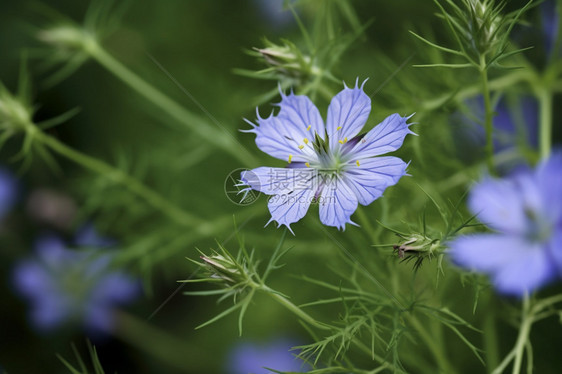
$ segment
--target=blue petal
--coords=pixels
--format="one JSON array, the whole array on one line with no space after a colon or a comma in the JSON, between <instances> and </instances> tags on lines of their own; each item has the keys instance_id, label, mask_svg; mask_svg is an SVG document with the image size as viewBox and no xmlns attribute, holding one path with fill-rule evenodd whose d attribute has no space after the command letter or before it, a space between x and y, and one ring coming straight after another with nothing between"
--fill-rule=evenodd
<instances>
[{"instance_id":1,"label":"blue petal","mask_svg":"<svg viewBox=\"0 0 562 374\"><path fill-rule=\"evenodd\" d=\"M386 188L397 183L400 178L406 174L407 163L396 157L386 156L388 157L378 157L362 160L357 167L354 161L349 170L345 172L345 180L357 198L359 203L363 205L368 205L381 196Z\"/></svg>"},{"instance_id":2,"label":"blue petal","mask_svg":"<svg viewBox=\"0 0 562 374\"><path fill-rule=\"evenodd\" d=\"M490 274L494 285L500 292L509 294L520 295L527 291L532 291L552 279L555 274L554 268L549 259L544 247L540 244L530 242L518 236L498 234L480 234L469 236L459 237L450 244L451 250L450 255L455 263L469 269Z\"/></svg>"},{"instance_id":3,"label":"blue petal","mask_svg":"<svg viewBox=\"0 0 562 374\"><path fill-rule=\"evenodd\" d=\"M348 223L354 224L350 219L351 215L357 210L358 202L356 195L350 188L345 181L339 178L334 178L326 181L320 194L319 201L320 219L323 224L341 229L345 229L345 224Z\"/></svg>"},{"instance_id":4,"label":"blue petal","mask_svg":"<svg viewBox=\"0 0 562 374\"><path fill-rule=\"evenodd\" d=\"M307 96L299 96L292 94L286 96L282 94L282 101L278 104L280 111L277 116L270 115L268 118L261 118L257 112L258 122L258 126L246 121L254 127L243 132L252 132L256 134L256 144L262 151L276 158L286 161L290 160L297 162L316 161L317 157L312 145L312 142L317 132L323 139L325 131L323 122L318 110Z\"/></svg>"},{"instance_id":5,"label":"blue petal","mask_svg":"<svg viewBox=\"0 0 562 374\"><path fill-rule=\"evenodd\" d=\"M315 132L324 140L325 129L323 120L317 108L307 96L301 95L295 95L291 92L288 96L281 93L282 101L278 105L280 108L278 118L284 121L289 128L294 129L299 134L310 139L314 137ZM309 130L306 129L310 126Z\"/></svg>"},{"instance_id":6,"label":"blue petal","mask_svg":"<svg viewBox=\"0 0 562 374\"><path fill-rule=\"evenodd\" d=\"M556 275L555 269L544 249L537 244L531 246L527 244L527 247L519 248L512 248L515 253L512 254L513 259L505 264L493 277L493 283L497 290L502 293L521 296L537 289L552 280Z\"/></svg>"},{"instance_id":7,"label":"blue petal","mask_svg":"<svg viewBox=\"0 0 562 374\"><path fill-rule=\"evenodd\" d=\"M291 232L290 224L299 221L307 212L311 203L315 196L317 190L312 188L305 188L300 190L296 190L273 196L268 200L268 207L272 217L268 223L272 221L276 221L278 226L283 225L287 226Z\"/></svg>"},{"instance_id":8,"label":"blue petal","mask_svg":"<svg viewBox=\"0 0 562 374\"><path fill-rule=\"evenodd\" d=\"M479 220L494 229L506 233L511 233L517 235L524 235L530 229L527 215L529 211L540 212L540 196L536 184L533 189L533 181L529 179L529 174L524 174L512 179L485 179L474 187L471 191L468 202L468 206L473 213L478 215Z\"/></svg>"},{"instance_id":9,"label":"blue petal","mask_svg":"<svg viewBox=\"0 0 562 374\"><path fill-rule=\"evenodd\" d=\"M13 176L4 168L0 168L0 221L4 216L11 208L14 204L16 200L17 196L17 183Z\"/></svg>"},{"instance_id":10,"label":"blue petal","mask_svg":"<svg viewBox=\"0 0 562 374\"><path fill-rule=\"evenodd\" d=\"M355 87L351 89L346 87L332 99L328 109L327 122L326 128L330 141L330 148L333 150L340 146L339 140L344 141L345 138L350 139L356 136L361 130L367 121L371 108L371 99L364 93L363 88L365 81L359 88L357 81Z\"/></svg>"},{"instance_id":11,"label":"blue petal","mask_svg":"<svg viewBox=\"0 0 562 374\"><path fill-rule=\"evenodd\" d=\"M409 130L410 124L406 121L411 117L402 117L397 114L392 114L367 133L349 153L356 159L361 159L379 155L394 151L400 148L403 143L405 136L409 134L415 134Z\"/></svg>"},{"instance_id":12,"label":"blue petal","mask_svg":"<svg viewBox=\"0 0 562 374\"><path fill-rule=\"evenodd\" d=\"M317 170L312 168L286 168L258 167L258 168L242 172L241 177L242 185L246 185L256 190L268 195L273 195L289 193L295 190L301 190L307 188L312 188L317 179Z\"/></svg>"}]
</instances>

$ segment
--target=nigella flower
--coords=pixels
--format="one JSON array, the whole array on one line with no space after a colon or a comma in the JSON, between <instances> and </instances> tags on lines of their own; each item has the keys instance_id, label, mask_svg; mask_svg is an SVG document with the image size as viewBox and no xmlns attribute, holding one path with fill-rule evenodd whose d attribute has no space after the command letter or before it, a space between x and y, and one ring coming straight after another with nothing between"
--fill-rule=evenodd
<instances>
[{"instance_id":1,"label":"nigella flower","mask_svg":"<svg viewBox=\"0 0 562 374\"><path fill-rule=\"evenodd\" d=\"M363 91L364 82L359 88L357 82L354 88L345 87L329 104L326 126L318 110L307 96L281 93L280 112L263 119L257 112L258 125L249 122L254 128L245 131L255 133L257 147L272 156L288 162L288 168L261 167L241 173L241 185L248 186L245 190L254 189L271 196L268 206L272 216L271 220L290 228L290 224L298 221L305 215L313 201L319 203L320 221L326 225L344 229L346 223L353 223L350 218L360 204L368 205L381 196L386 188L395 184L406 172L407 164L399 158L390 156L374 157L396 150L401 146L406 135L411 133L407 120L411 117L402 117L397 114L391 115L366 134L358 135L368 118L371 108L370 98Z\"/></svg>"},{"instance_id":2,"label":"nigella flower","mask_svg":"<svg viewBox=\"0 0 562 374\"><path fill-rule=\"evenodd\" d=\"M245 374L249 373L256 374L261 374L272 373L268 368L284 372L303 372L310 367L305 364L290 351L292 347L296 345L287 339L277 339L265 344L258 344L247 342L239 344L232 349L226 363L226 372L230 374Z\"/></svg>"},{"instance_id":3,"label":"nigella flower","mask_svg":"<svg viewBox=\"0 0 562 374\"><path fill-rule=\"evenodd\" d=\"M0 168L0 220L6 215L13 205L17 197L17 184L13 176L5 168Z\"/></svg>"},{"instance_id":4,"label":"nigella flower","mask_svg":"<svg viewBox=\"0 0 562 374\"><path fill-rule=\"evenodd\" d=\"M450 245L451 250L450 254L454 262L466 268L489 274L495 287L502 293L520 295L534 290L562 275L562 193L562 153L556 153L532 170L521 171L506 179L486 179L473 188L469 197L469 208L484 223L496 232L490 233L483 233L458 237Z\"/></svg>"},{"instance_id":5,"label":"nigella flower","mask_svg":"<svg viewBox=\"0 0 562 374\"><path fill-rule=\"evenodd\" d=\"M110 266L113 258L112 253L96 249L69 249L61 239L53 235L41 237L36 244L36 256L22 261L16 267L13 275L16 290L31 303L30 319L34 326L40 331L50 331L68 323L83 325L90 333L109 332L114 326L113 310L117 306L134 301L140 290L138 282L131 276ZM90 241L90 236L88 245L96 244Z\"/></svg>"}]
</instances>

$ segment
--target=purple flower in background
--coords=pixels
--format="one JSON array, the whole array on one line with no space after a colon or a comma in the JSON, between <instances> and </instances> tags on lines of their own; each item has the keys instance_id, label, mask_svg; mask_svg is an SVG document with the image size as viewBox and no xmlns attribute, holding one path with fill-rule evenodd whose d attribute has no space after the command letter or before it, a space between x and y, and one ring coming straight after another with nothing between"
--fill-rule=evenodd
<instances>
[{"instance_id":1,"label":"purple flower in background","mask_svg":"<svg viewBox=\"0 0 562 374\"><path fill-rule=\"evenodd\" d=\"M287 96L281 93L280 112L275 116L271 115L267 118L261 118L257 112L258 125L248 122L254 127L244 132L255 132L257 147L272 156L288 162L288 168L259 167L241 174L241 186L247 186L244 191L252 189L271 195L268 206L272 216L271 220L290 228L290 224L299 221L306 213L312 201L319 204L321 223L343 229L346 223L353 223L350 218L360 204L368 205L381 196L386 188L395 184L406 172L407 164L398 157L374 157L397 150L401 146L406 135L412 133L407 122L409 118L394 114L364 135L358 135L367 121L371 108L370 99L356 81L354 89L346 87L333 98L328 109L326 126L317 109L308 97L291 94Z\"/></svg>"},{"instance_id":2,"label":"purple flower in background","mask_svg":"<svg viewBox=\"0 0 562 374\"><path fill-rule=\"evenodd\" d=\"M285 339L279 339L264 345L246 342L238 345L230 352L225 370L229 374L246 374L250 373L255 374L271 374L271 371L264 369L267 367L278 371L289 372L297 372L306 371L310 367L305 364L292 353L290 351L295 344L289 340Z\"/></svg>"},{"instance_id":3,"label":"purple flower in background","mask_svg":"<svg viewBox=\"0 0 562 374\"><path fill-rule=\"evenodd\" d=\"M11 173L5 169L0 167L0 220L5 216L15 203L17 196L17 183Z\"/></svg>"},{"instance_id":4,"label":"purple flower in background","mask_svg":"<svg viewBox=\"0 0 562 374\"><path fill-rule=\"evenodd\" d=\"M546 46L546 51L548 56L550 56L557 40L558 35L559 23L559 18L557 10L557 2L554 0L548 0L540 3L540 8L542 23L543 32Z\"/></svg>"},{"instance_id":5,"label":"purple flower in background","mask_svg":"<svg viewBox=\"0 0 562 374\"><path fill-rule=\"evenodd\" d=\"M499 100L494 109L495 113L493 120L493 135L494 151L497 156L505 155L510 157L499 157L498 161L516 163L522 161L523 150L536 149L538 145L538 104L535 98L529 96L509 97L504 96ZM474 150L475 147L481 147L485 146L484 113L484 104L482 96L478 96L465 101L466 109L465 114L455 116L457 127L455 137L456 147L462 156L477 154Z\"/></svg>"},{"instance_id":6,"label":"purple flower in background","mask_svg":"<svg viewBox=\"0 0 562 374\"><path fill-rule=\"evenodd\" d=\"M36 256L22 261L16 266L13 276L16 290L31 303L30 319L37 329L43 331L53 330L66 323L82 324L89 332L109 332L114 324L113 311L116 306L131 302L138 296L140 289L138 282L131 276L110 266L114 255L107 251L89 249L85 250L68 249L63 241L55 236L42 236L35 245Z\"/></svg>"},{"instance_id":7,"label":"purple flower in background","mask_svg":"<svg viewBox=\"0 0 562 374\"><path fill-rule=\"evenodd\" d=\"M562 275L562 198L562 152L554 154L547 160L538 165L536 169L521 171L506 179L494 179L488 178L476 185L471 191L468 202L470 210L495 232L461 236L450 243L450 254L454 262L466 268L489 274L496 289L505 294L520 295L534 290Z\"/></svg>"}]
</instances>

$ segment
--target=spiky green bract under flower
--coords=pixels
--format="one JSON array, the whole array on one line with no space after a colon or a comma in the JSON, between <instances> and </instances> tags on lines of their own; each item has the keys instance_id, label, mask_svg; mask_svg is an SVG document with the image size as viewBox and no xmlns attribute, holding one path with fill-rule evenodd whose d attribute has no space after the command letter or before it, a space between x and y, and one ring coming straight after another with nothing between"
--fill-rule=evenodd
<instances>
[{"instance_id":1,"label":"spiky green bract under flower","mask_svg":"<svg viewBox=\"0 0 562 374\"><path fill-rule=\"evenodd\" d=\"M456 41L458 50L436 44L413 32L412 34L427 44L446 53L463 57L467 63L463 64L452 63L421 65L427 67L448 67L453 68L474 67L480 70L493 65L498 66L500 61L526 49L508 51L509 43L509 34L522 15L530 6L532 0L522 8L512 12L504 13L506 1L490 0L461 0L460 4L452 0L445 0L445 6L438 0L434 0L440 10L438 16L444 20ZM486 61L483 67L481 61Z\"/></svg>"},{"instance_id":2,"label":"spiky green bract under flower","mask_svg":"<svg viewBox=\"0 0 562 374\"><path fill-rule=\"evenodd\" d=\"M203 282L219 284L221 288L217 290L199 291L188 291L183 294L208 296L213 295L220 295L219 301L232 297L234 305L196 328L200 328L208 325L234 312L239 310L239 331L242 335L242 321L245 313L256 292L260 291L270 294L275 297L285 300L285 296L278 292L268 287L265 283L270 272L281 267L278 263L280 259L289 249L282 249L286 232L285 230L280 241L263 272L259 270L259 261L255 259L254 251L248 252L243 242L239 241L240 249L236 257L222 245L218 243L218 250L207 256L200 250L202 262L189 259L205 272L197 279L189 279L178 282L190 283Z\"/></svg>"}]
</instances>

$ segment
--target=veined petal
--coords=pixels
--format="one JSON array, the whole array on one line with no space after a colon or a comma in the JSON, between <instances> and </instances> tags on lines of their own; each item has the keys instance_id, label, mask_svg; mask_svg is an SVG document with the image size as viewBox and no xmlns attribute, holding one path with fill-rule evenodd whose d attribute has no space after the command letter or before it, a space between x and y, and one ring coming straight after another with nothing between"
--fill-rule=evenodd
<instances>
[{"instance_id":1,"label":"veined petal","mask_svg":"<svg viewBox=\"0 0 562 374\"><path fill-rule=\"evenodd\" d=\"M357 167L354 160L349 169L345 173L345 181L357 198L359 203L363 205L368 205L381 196L386 188L397 183L400 178L406 174L407 164L399 158L390 156L384 157L376 157L362 160Z\"/></svg>"},{"instance_id":2,"label":"veined petal","mask_svg":"<svg viewBox=\"0 0 562 374\"><path fill-rule=\"evenodd\" d=\"M279 226L284 225L292 232L290 225L300 220L307 212L311 203L315 196L316 190L312 188L303 188L273 196L268 200L268 207L272 217L268 223L275 220Z\"/></svg>"},{"instance_id":3,"label":"veined petal","mask_svg":"<svg viewBox=\"0 0 562 374\"><path fill-rule=\"evenodd\" d=\"M262 118L257 111L257 125L247 121L253 128L249 130L243 130L243 132L252 132L256 134L256 145L264 152L276 158L290 162L308 162L315 161L317 157L312 144L316 132L323 139L325 133L323 121L318 110L308 97L300 95L289 94L288 96L281 93L282 101L278 104L280 111L277 116L271 115L267 118Z\"/></svg>"},{"instance_id":4,"label":"veined petal","mask_svg":"<svg viewBox=\"0 0 562 374\"><path fill-rule=\"evenodd\" d=\"M345 229L345 223L353 223L350 218L357 208L358 204L357 197L344 180L340 178L333 178L326 181L323 186L319 198L319 209L321 222L326 225L336 227L339 229Z\"/></svg>"},{"instance_id":5,"label":"veined petal","mask_svg":"<svg viewBox=\"0 0 562 374\"><path fill-rule=\"evenodd\" d=\"M415 134L409 130L410 124L406 122L411 117L402 117L397 114L392 114L385 119L366 134L349 153L355 159L362 159L379 155L394 151L402 146L405 136L409 134Z\"/></svg>"},{"instance_id":6,"label":"veined petal","mask_svg":"<svg viewBox=\"0 0 562 374\"><path fill-rule=\"evenodd\" d=\"M325 129L323 120L317 108L307 96L301 95L295 95L291 92L289 95L285 95L281 92L282 101L278 104L280 111L277 117L283 121L286 125L288 130L292 130L295 136L301 143L304 138L310 139L314 139L315 132L324 140Z\"/></svg>"},{"instance_id":7,"label":"veined petal","mask_svg":"<svg viewBox=\"0 0 562 374\"><path fill-rule=\"evenodd\" d=\"M296 190L302 190L308 188L317 189L317 177L318 173L316 169L310 168L285 168L263 167L259 167L248 171L241 172L241 182L252 189L256 190L268 195L273 195L286 194Z\"/></svg>"},{"instance_id":8,"label":"veined petal","mask_svg":"<svg viewBox=\"0 0 562 374\"><path fill-rule=\"evenodd\" d=\"M359 133L365 124L370 113L371 107L371 99L363 92L363 87L366 81L359 87L357 80L355 87L351 88L346 87L332 99L328 109L326 129L330 140L330 148L333 150L341 145L340 140L343 144L347 139L351 139Z\"/></svg>"}]
</instances>

